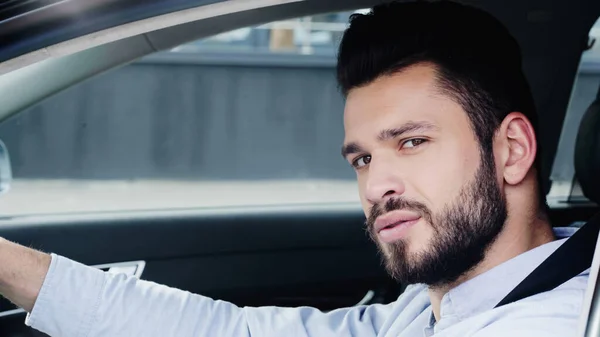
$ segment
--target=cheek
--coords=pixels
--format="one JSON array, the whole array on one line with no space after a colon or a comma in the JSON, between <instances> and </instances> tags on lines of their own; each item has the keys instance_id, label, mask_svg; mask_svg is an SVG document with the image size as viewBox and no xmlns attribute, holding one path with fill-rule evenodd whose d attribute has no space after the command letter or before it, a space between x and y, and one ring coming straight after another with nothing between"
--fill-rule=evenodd
<instances>
[{"instance_id":1,"label":"cheek","mask_svg":"<svg viewBox=\"0 0 600 337\"><path fill-rule=\"evenodd\" d=\"M413 228L410 236L409 245L409 251L414 253L423 252L427 251L429 246L431 245L431 241L435 234L432 225L428 223L423 219Z\"/></svg>"},{"instance_id":2,"label":"cheek","mask_svg":"<svg viewBox=\"0 0 600 337\"><path fill-rule=\"evenodd\" d=\"M358 191L362 208L364 212L365 216L367 216L368 217L370 210L372 206L370 202L369 203L366 197L366 180L361 177L361 175L358 175L357 178Z\"/></svg>"},{"instance_id":3,"label":"cheek","mask_svg":"<svg viewBox=\"0 0 600 337\"><path fill-rule=\"evenodd\" d=\"M448 204L454 200L463 186L471 180L475 173L478 163L478 156L473 156L471 152L464 148L456 146L443 147L433 148L425 155L420 158L411 165L411 176L409 184L414 188L417 198L421 198L427 205L433 213L437 213Z\"/></svg>"},{"instance_id":4,"label":"cheek","mask_svg":"<svg viewBox=\"0 0 600 337\"><path fill-rule=\"evenodd\" d=\"M371 204L362 199L361 200L361 204L365 217L368 218L371 210L372 206Z\"/></svg>"}]
</instances>

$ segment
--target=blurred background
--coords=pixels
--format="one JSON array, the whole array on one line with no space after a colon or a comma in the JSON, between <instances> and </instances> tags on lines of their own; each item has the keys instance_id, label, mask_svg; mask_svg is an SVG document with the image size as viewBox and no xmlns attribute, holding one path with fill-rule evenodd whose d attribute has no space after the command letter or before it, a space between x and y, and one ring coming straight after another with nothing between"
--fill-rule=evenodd
<instances>
[{"instance_id":1,"label":"blurred background","mask_svg":"<svg viewBox=\"0 0 600 337\"><path fill-rule=\"evenodd\" d=\"M336 49L352 11L291 19L240 29L186 44L168 51L157 53L89 80L56 95L0 124L0 136L10 151L15 180L9 193L0 198L0 214L4 215L211 207L328 203L359 203L353 171L339 154L343 138L343 100L335 81ZM573 143L581 115L594 99L600 78L600 41L583 54L565 126L573 134ZM573 162L569 151L559 149L553 175L561 176L560 162ZM590 44L600 37L600 22L590 31Z\"/></svg>"}]
</instances>

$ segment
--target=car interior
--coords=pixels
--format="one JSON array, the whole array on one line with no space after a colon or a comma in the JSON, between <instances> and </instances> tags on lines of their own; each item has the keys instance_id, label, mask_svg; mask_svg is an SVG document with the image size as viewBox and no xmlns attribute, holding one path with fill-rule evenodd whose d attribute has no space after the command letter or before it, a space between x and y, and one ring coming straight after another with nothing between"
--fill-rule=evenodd
<instances>
[{"instance_id":1,"label":"car interior","mask_svg":"<svg viewBox=\"0 0 600 337\"><path fill-rule=\"evenodd\" d=\"M393 302L406 287L395 282L385 273L375 246L364 232L365 217L358 202L338 202L143 209L112 211L57 212L0 214L0 237L44 251L56 253L109 272L119 272L244 306L310 306L325 310L357 305ZM0 161L5 161L3 153L19 151L4 137L15 130L20 117L60 95L67 97L69 90L121 70L187 43L237 29L319 14L352 11L373 6L381 0L178 0L96 0L92 1L10 1L0 4L0 138L7 143L0 151ZM591 0L555 1L530 0L524 1L472 0L464 1L492 13L505 24L521 44L525 71L533 91L540 117L540 143L550 218L553 226L580 226L600 211L600 62L587 64L595 78L586 89L595 92L595 102L582 104L573 102L583 53L594 46L590 31L600 16L600 2ZM9 337L45 335L24 325L26 313L0 297L0 335ZM600 302L593 270L588 307L582 315L587 336L596 336L600 331ZM317 66L333 79L335 60L326 59ZM10 179L10 169L0 165L0 193L4 181ZM0 198L0 205L12 195L9 189ZM13 167L12 178L18 181L20 172Z\"/></svg>"}]
</instances>

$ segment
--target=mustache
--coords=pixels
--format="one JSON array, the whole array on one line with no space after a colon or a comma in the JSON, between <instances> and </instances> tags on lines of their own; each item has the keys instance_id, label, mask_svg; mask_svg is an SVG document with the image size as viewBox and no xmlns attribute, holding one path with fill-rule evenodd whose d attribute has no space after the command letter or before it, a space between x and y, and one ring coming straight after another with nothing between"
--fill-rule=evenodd
<instances>
[{"instance_id":1,"label":"mustache","mask_svg":"<svg viewBox=\"0 0 600 337\"><path fill-rule=\"evenodd\" d=\"M420 202L400 197L392 198L382 203L374 204L370 211L366 221L366 228L370 233L373 231L375 220L380 216L389 212L397 210L409 210L420 214L428 223L432 224L432 213L426 205Z\"/></svg>"}]
</instances>

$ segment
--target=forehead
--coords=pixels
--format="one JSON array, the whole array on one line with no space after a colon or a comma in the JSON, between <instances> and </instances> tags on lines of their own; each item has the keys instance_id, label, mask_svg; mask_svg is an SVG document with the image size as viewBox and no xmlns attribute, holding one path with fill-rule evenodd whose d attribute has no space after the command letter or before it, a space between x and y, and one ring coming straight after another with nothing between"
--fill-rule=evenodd
<instances>
[{"instance_id":1,"label":"forehead","mask_svg":"<svg viewBox=\"0 0 600 337\"><path fill-rule=\"evenodd\" d=\"M347 141L352 141L371 133L394 126L398 127L403 123L419 121L427 122L442 128L468 126L467 116L462 107L446 95L442 94L437 85L435 68L431 65L423 64L409 67L400 72L384 76L365 86L351 90L347 98L344 114L344 124Z\"/></svg>"}]
</instances>

